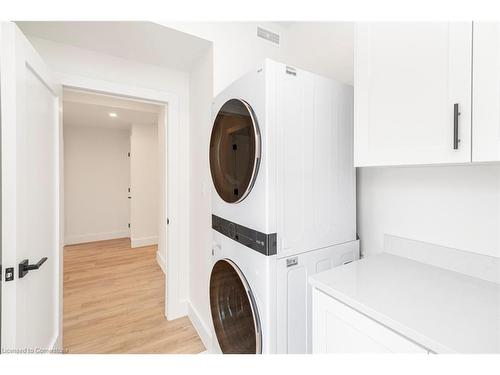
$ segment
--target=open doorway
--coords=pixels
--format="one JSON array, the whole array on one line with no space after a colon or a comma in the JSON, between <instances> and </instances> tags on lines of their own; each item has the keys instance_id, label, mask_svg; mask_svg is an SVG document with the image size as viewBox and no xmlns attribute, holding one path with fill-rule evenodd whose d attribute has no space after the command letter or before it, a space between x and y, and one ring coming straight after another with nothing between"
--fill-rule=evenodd
<instances>
[{"instance_id":1,"label":"open doorway","mask_svg":"<svg viewBox=\"0 0 500 375\"><path fill-rule=\"evenodd\" d=\"M86 92L64 89L63 96L65 203L65 245L69 245L121 238L129 238L133 248L149 245L158 245L159 216L159 184L160 178L159 159L158 118L162 107L158 105ZM164 255L160 257L164 264Z\"/></svg>"},{"instance_id":2,"label":"open doorway","mask_svg":"<svg viewBox=\"0 0 500 375\"><path fill-rule=\"evenodd\" d=\"M64 177L64 215L65 219L63 337L63 345L69 353L147 353L199 352L205 349L187 317L167 322L165 308L165 292L167 248L162 223L166 216L164 199L166 174L164 164L166 150L164 117L166 104L66 88L63 92Z\"/></svg>"}]
</instances>

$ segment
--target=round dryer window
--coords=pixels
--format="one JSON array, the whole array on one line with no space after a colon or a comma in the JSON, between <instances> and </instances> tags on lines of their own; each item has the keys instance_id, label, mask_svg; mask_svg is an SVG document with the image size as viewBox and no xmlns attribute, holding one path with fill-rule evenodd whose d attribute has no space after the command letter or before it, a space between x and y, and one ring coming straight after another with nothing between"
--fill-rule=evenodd
<instances>
[{"instance_id":1,"label":"round dryer window","mask_svg":"<svg viewBox=\"0 0 500 375\"><path fill-rule=\"evenodd\" d=\"M245 278L237 266L231 261L227 259L223 259L216 262L212 270L210 281L210 303L212 319L219 345L223 353L238 354L257 354L262 352L261 347L262 336L261 335L260 322L256 305L251 291Z\"/></svg>"},{"instance_id":2,"label":"round dryer window","mask_svg":"<svg viewBox=\"0 0 500 375\"><path fill-rule=\"evenodd\" d=\"M236 203L242 201L248 194L252 188L257 175L260 159L261 140L258 125L254 114L250 106L245 101L237 99L231 99L222 106L217 115L212 130L210 142L210 166L212 178L216 189L220 197L228 203Z\"/></svg>"}]
</instances>

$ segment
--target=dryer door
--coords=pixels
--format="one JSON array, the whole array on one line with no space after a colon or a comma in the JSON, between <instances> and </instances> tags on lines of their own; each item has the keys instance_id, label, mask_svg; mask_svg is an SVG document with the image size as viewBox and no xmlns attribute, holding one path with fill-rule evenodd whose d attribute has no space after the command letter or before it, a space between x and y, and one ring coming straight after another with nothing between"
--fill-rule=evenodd
<instances>
[{"instance_id":1,"label":"dryer door","mask_svg":"<svg viewBox=\"0 0 500 375\"><path fill-rule=\"evenodd\" d=\"M256 303L251 290L244 276L234 262L228 259L223 259L216 262L212 270L210 281L210 304L213 323L216 335L221 349L223 353L240 354L258 354L262 352L262 335Z\"/></svg>"},{"instance_id":2,"label":"dryer door","mask_svg":"<svg viewBox=\"0 0 500 375\"><path fill-rule=\"evenodd\" d=\"M217 115L212 130L210 144L210 166L213 182L220 197L228 203L236 203L242 201L252 189L258 171L261 154L261 142L259 128L253 111L248 103L239 99L231 99L222 106Z\"/></svg>"}]
</instances>

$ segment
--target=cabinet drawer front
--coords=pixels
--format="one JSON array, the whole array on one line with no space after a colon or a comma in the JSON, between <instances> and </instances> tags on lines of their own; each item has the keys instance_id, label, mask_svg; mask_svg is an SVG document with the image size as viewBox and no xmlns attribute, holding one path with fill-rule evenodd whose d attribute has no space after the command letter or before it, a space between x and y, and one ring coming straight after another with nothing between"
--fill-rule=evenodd
<instances>
[{"instance_id":1,"label":"cabinet drawer front","mask_svg":"<svg viewBox=\"0 0 500 375\"><path fill-rule=\"evenodd\" d=\"M313 353L427 353L427 350L371 319L318 290L314 288L313 295Z\"/></svg>"}]
</instances>

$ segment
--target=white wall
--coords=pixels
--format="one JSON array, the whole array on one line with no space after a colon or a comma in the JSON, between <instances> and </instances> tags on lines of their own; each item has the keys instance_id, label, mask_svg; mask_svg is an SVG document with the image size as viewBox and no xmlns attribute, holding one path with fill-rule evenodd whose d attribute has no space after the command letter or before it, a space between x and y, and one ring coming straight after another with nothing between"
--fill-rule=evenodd
<instances>
[{"instance_id":1,"label":"white wall","mask_svg":"<svg viewBox=\"0 0 500 375\"><path fill-rule=\"evenodd\" d=\"M297 22L292 24L286 30L286 43L284 47L284 62L290 65L294 66L341 81L341 82L352 85L353 81L353 59L354 23L350 22Z\"/></svg>"},{"instance_id":2,"label":"white wall","mask_svg":"<svg viewBox=\"0 0 500 375\"><path fill-rule=\"evenodd\" d=\"M210 327L212 326L209 305L208 287L211 268L211 247L212 243L211 222L211 191L212 185L208 158L211 127L211 105L213 88L212 83L212 54L209 50L195 65L190 75L190 121L191 125L190 134L191 165L190 172L190 241L189 264L190 276L189 295L191 308L190 315L205 344L209 343Z\"/></svg>"},{"instance_id":3,"label":"white wall","mask_svg":"<svg viewBox=\"0 0 500 375\"><path fill-rule=\"evenodd\" d=\"M176 70L154 65L145 64L97 52L55 42L27 35L30 41L48 65L56 72L70 74L120 83L146 88L161 90L176 94L180 96L181 121L187 122L189 73L184 71Z\"/></svg>"},{"instance_id":4,"label":"white wall","mask_svg":"<svg viewBox=\"0 0 500 375\"><path fill-rule=\"evenodd\" d=\"M500 257L500 165L477 165L471 166L396 167L376 168L358 168L358 231L360 235L362 250L366 255L383 251L383 235L389 234L482 254Z\"/></svg>"},{"instance_id":5,"label":"white wall","mask_svg":"<svg viewBox=\"0 0 500 375\"><path fill-rule=\"evenodd\" d=\"M124 237L129 237L128 223L129 217L127 191L129 185L130 169L127 154L129 150L129 130L113 129L96 127L64 126L64 155L65 161L64 168L65 190L65 243L69 244Z\"/></svg>"},{"instance_id":6,"label":"white wall","mask_svg":"<svg viewBox=\"0 0 500 375\"><path fill-rule=\"evenodd\" d=\"M159 190L158 142L158 125L139 125L133 124L130 137L130 185L131 189L130 212L130 222L131 226L130 231L131 244L133 248L143 246L153 245L158 243Z\"/></svg>"},{"instance_id":7,"label":"white wall","mask_svg":"<svg viewBox=\"0 0 500 375\"><path fill-rule=\"evenodd\" d=\"M284 55L284 47L287 42L286 29L277 23L265 22L162 22L165 26L185 32L213 43L213 92L215 96L232 82L247 72L261 65L264 58L271 58L282 62ZM272 31L282 34L282 42L280 47L273 44L256 36L256 26L261 26Z\"/></svg>"},{"instance_id":8,"label":"white wall","mask_svg":"<svg viewBox=\"0 0 500 375\"><path fill-rule=\"evenodd\" d=\"M271 58L304 69L333 78L345 83L352 84L353 78L353 46L354 22L292 22L285 25L273 22L163 22L167 26L191 34L209 41L213 42L213 72L214 76L213 91L215 96L231 83L242 75L258 66L264 58ZM256 36L256 26L260 26L280 34L281 42L279 47Z\"/></svg>"}]
</instances>

